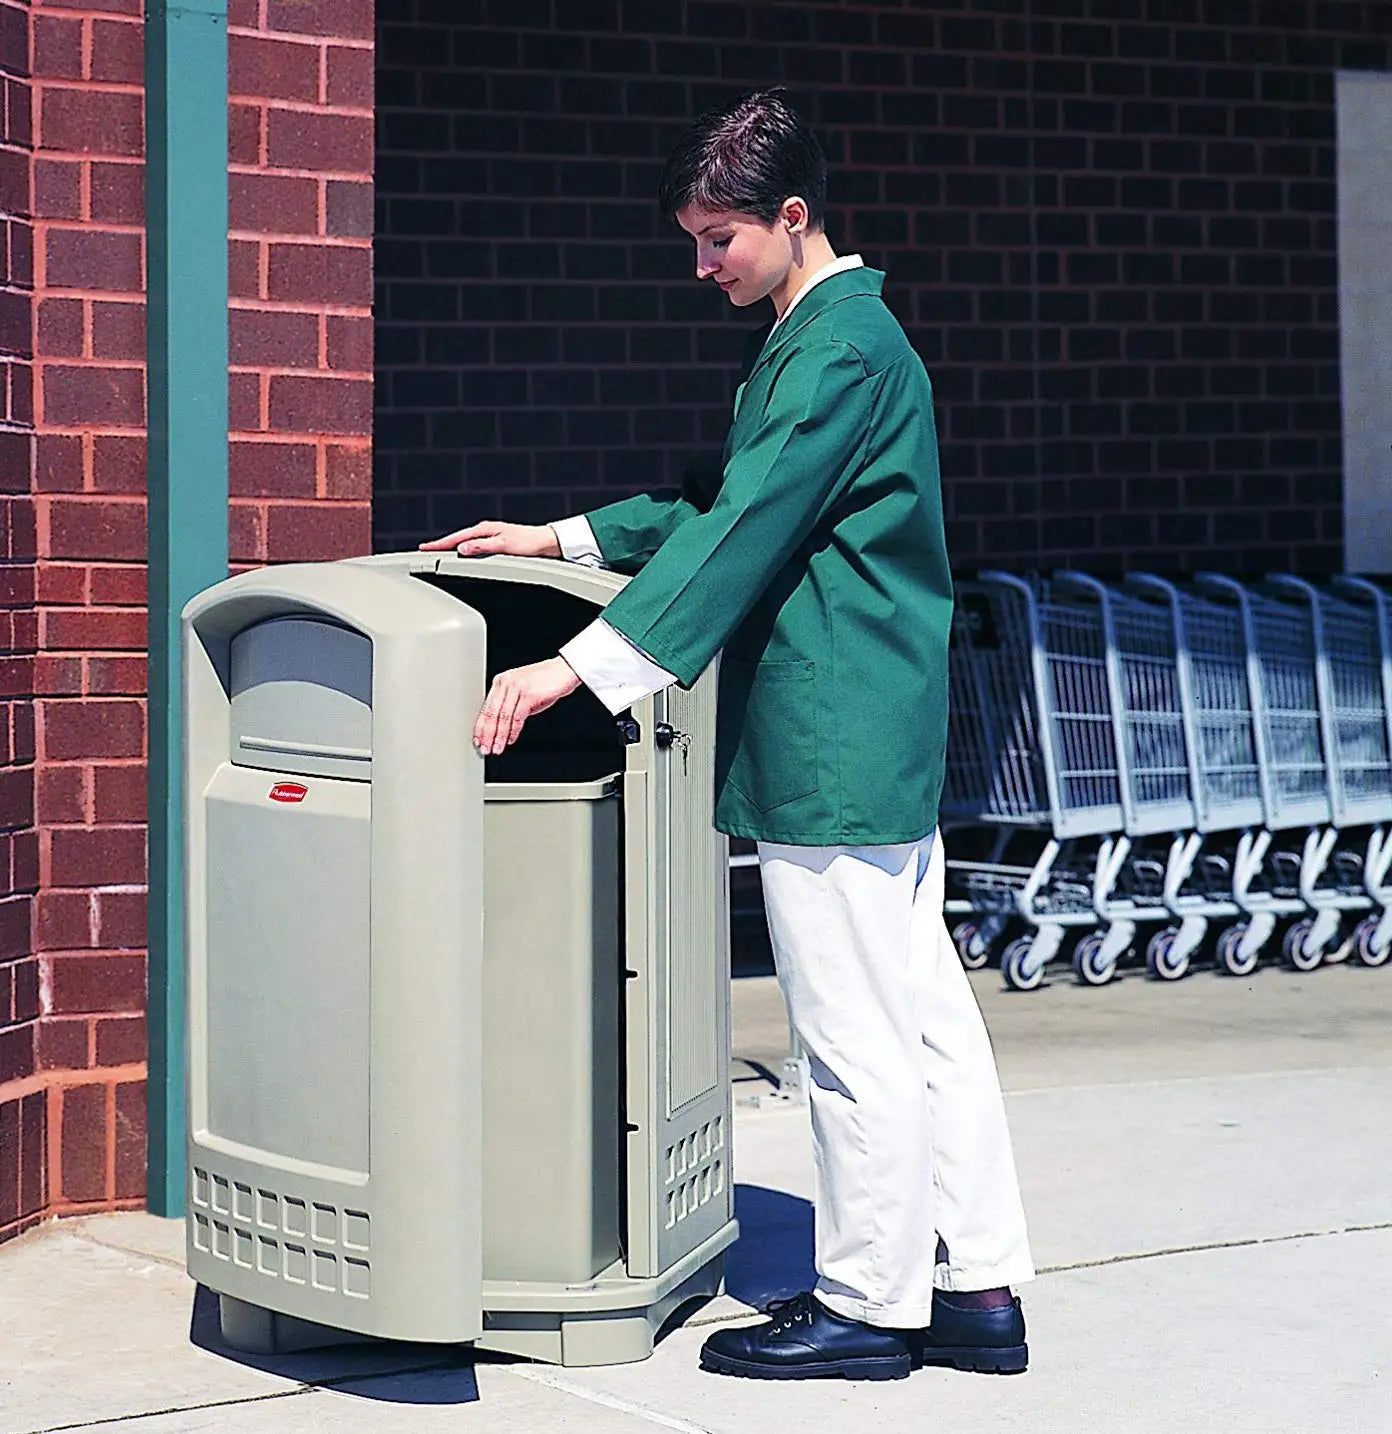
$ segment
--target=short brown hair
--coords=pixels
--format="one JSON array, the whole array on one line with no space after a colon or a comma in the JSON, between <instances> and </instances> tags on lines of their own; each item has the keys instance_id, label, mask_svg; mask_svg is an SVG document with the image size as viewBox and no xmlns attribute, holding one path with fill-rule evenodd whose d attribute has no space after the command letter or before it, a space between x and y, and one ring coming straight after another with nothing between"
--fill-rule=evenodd
<instances>
[{"instance_id":1,"label":"short brown hair","mask_svg":"<svg viewBox=\"0 0 1392 1434\"><path fill-rule=\"evenodd\" d=\"M659 186L659 204L669 218L691 203L707 210L728 210L755 216L770 225L786 199L796 194L806 202L811 226L822 228L826 199L826 158L810 128L788 101L786 91L774 88L756 91L702 114L681 137L668 159Z\"/></svg>"}]
</instances>

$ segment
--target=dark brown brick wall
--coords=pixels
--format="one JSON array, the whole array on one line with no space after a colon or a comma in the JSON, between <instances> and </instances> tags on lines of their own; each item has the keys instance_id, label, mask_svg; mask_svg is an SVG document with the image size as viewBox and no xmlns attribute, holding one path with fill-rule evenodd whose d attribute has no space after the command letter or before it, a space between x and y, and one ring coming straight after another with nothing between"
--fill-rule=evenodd
<instances>
[{"instance_id":1,"label":"dark brown brick wall","mask_svg":"<svg viewBox=\"0 0 1392 1434\"><path fill-rule=\"evenodd\" d=\"M395 548L481 515L540 520L673 479L686 457L722 436L743 317L692 280L689 241L661 225L652 198L663 154L691 114L760 83L787 82L833 160L831 239L888 272L887 295L934 378L952 553L957 563L1327 568L1338 563L1341 525L1336 306L1333 77L1337 67L1387 67L1392 5L1374 0L943 0L923 4L739 3L734 0L379 0L375 546Z\"/></svg>"}]
</instances>

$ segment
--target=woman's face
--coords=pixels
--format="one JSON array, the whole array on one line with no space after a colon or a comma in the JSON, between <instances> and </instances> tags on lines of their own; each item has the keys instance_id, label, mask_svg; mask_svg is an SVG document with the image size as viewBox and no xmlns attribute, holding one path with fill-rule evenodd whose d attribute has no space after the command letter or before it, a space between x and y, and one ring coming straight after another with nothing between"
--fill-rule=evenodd
<instances>
[{"instance_id":1,"label":"woman's face","mask_svg":"<svg viewBox=\"0 0 1392 1434\"><path fill-rule=\"evenodd\" d=\"M717 283L736 307L745 307L767 297L784 283L806 227L806 210L801 199L786 200L782 213L770 224L757 217L733 211L708 211L691 204L676 212L677 223L696 241L696 278Z\"/></svg>"}]
</instances>

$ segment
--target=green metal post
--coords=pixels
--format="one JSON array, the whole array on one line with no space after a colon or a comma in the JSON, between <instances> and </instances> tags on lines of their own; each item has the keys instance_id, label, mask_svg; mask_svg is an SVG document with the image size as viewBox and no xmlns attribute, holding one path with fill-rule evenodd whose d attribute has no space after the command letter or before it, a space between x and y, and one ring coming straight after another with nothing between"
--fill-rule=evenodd
<instances>
[{"instance_id":1,"label":"green metal post","mask_svg":"<svg viewBox=\"0 0 1392 1434\"><path fill-rule=\"evenodd\" d=\"M148 1208L158 1215L179 1216L185 1200L185 1028L180 613L188 598L228 575L228 360L227 0L147 0L145 24L147 301L149 670L149 953Z\"/></svg>"}]
</instances>

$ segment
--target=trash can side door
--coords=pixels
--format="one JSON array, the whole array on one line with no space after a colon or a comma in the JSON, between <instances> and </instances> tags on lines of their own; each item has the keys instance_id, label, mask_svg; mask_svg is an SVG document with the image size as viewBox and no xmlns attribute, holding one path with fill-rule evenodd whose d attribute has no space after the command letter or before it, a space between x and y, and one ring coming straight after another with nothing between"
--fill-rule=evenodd
<instances>
[{"instance_id":1,"label":"trash can side door","mask_svg":"<svg viewBox=\"0 0 1392 1434\"><path fill-rule=\"evenodd\" d=\"M628 1268L630 1276L658 1276L729 1226L733 1216L729 1037L728 840L714 829L713 759L715 730L716 668L712 666L689 691L673 687L633 709L642 728L671 728L667 745L634 744L625 778L625 846L631 870L626 893L627 1008L628 1200Z\"/></svg>"},{"instance_id":2,"label":"trash can side door","mask_svg":"<svg viewBox=\"0 0 1392 1434\"><path fill-rule=\"evenodd\" d=\"M317 1325L400 1339L461 1342L480 1334L480 981L482 922L482 763L469 742L473 714L483 697L485 626L469 608L404 576L343 565L297 565L242 575L205 592L185 609L186 947L189 971L189 1270L215 1292Z\"/></svg>"}]
</instances>

